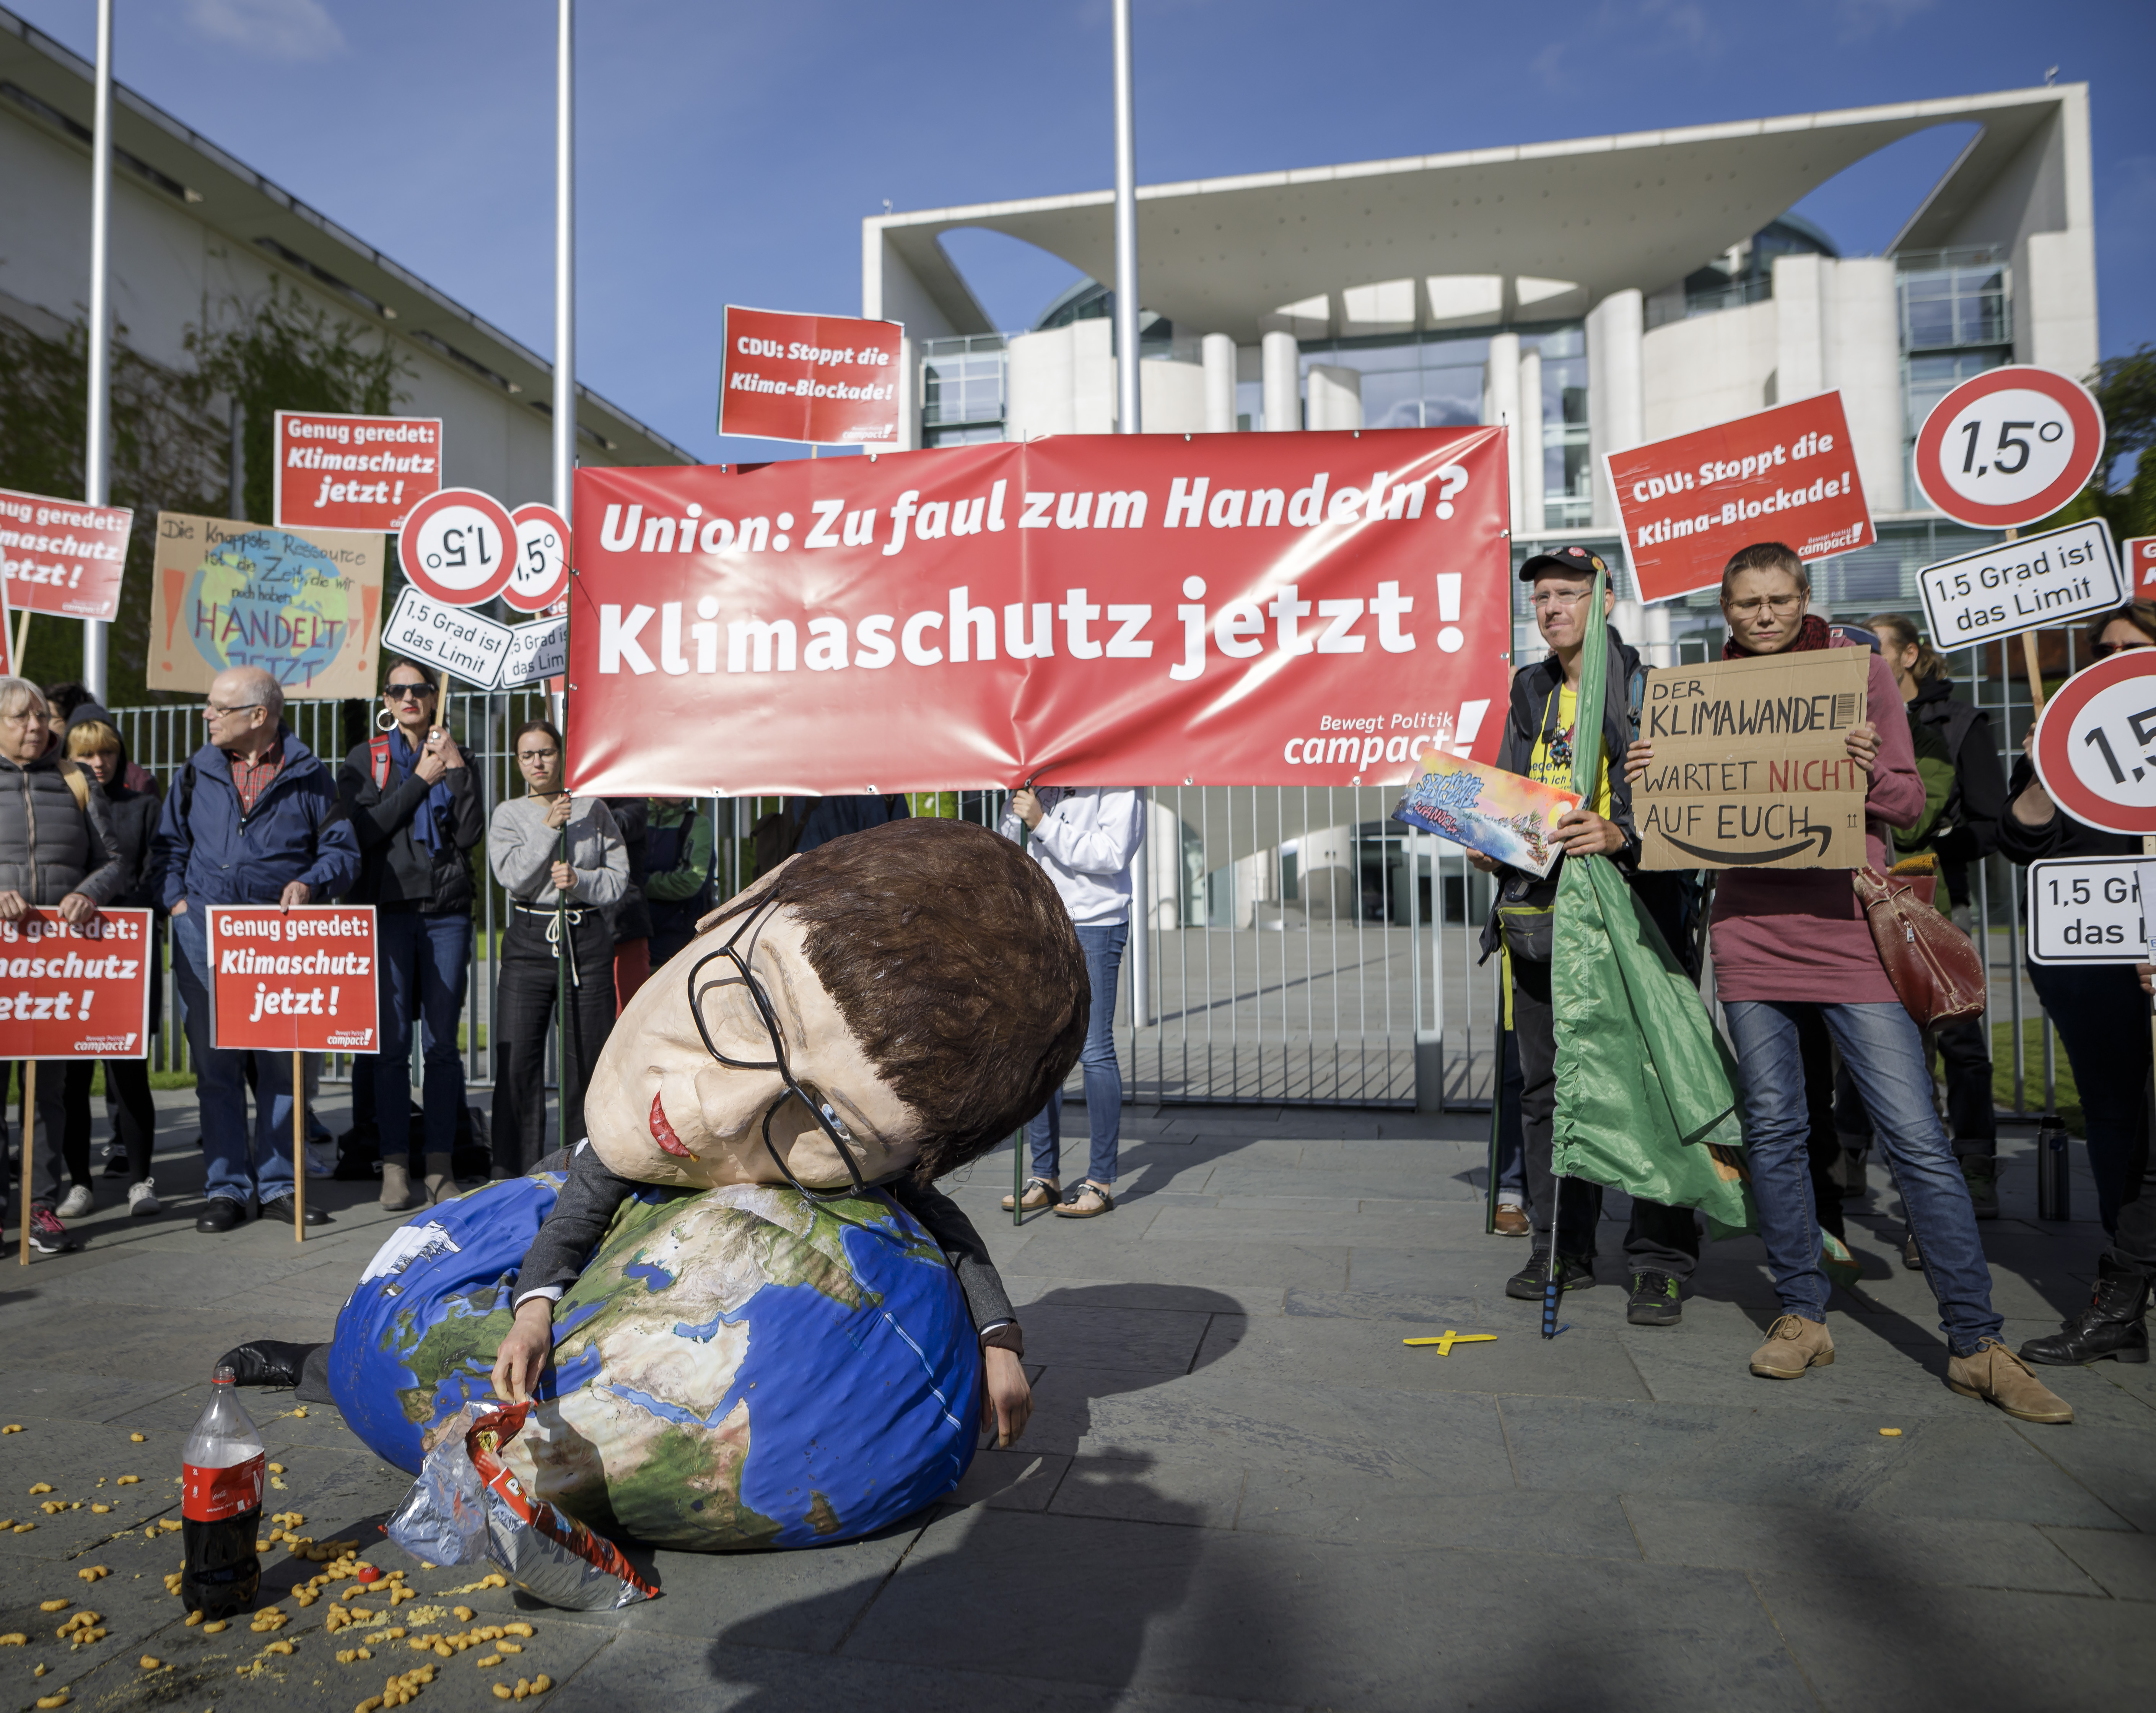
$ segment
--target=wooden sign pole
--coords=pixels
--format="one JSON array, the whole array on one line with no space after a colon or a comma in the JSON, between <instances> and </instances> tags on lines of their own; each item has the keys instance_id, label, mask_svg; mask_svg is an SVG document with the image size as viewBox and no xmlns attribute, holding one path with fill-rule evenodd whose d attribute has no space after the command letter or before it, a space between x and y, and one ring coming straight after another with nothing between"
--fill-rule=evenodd
<instances>
[{"instance_id":1,"label":"wooden sign pole","mask_svg":"<svg viewBox=\"0 0 2156 1713\"><path fill-rule=\"evenodd\" d=\"M292 1052L293 1142L295 1180L294 1197L295 1242L304 1243L306 1182L305 1054L296 1049Z\"/></svg>"},{"instance_id":2,"label":"wooden sign pole","mask_svg":"<svg viewBox=\"0 0 2156 1713\"><path fill-rule=\"evenodd\" d=\"M21 1227L19 1264L27 1267L30 1263L32 1152L34 1136L37 1060L25 1059L23 1063L24 1091L21 1130L22 1151L19 1187Z\"/></svg>"},{"instance_id":3,"label":"wooden sign pole","mask_svg":"<svg viewBox=\"0 0 2156 1713\"><path fill-rule=\"evenodd\" d=\"M2020 633L2021 650L2032 703L2032 721L2041 715L2045 703L2035 632L2030 628ZM2005 539L2011 541L2018 539L2019 529L2010 526L2005 531Z\"/></svg>"}]
</instances>

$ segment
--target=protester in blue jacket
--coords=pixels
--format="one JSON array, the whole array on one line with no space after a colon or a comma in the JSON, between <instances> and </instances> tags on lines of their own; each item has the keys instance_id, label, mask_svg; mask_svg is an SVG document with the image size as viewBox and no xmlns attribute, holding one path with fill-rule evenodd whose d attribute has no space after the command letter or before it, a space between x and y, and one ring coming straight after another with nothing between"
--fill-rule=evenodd
<instances>
[{"instance_id":1,"label":"protester in blue jacket","mask_svg":"<svg viewBox=\"0 0 2156 1713\"><path fill-rule=\"evenodd\" d=\"M331 773L282 723L284 696L275 678L258 667L223 671L213 680L206 710L210 740L182 767L167 797L153 847L153 862L164 874L162 902L171 915L177 980L197 1078L208 1170L208 1204L196 1223L200 1232L224 1233L241 1223L258 1198L263 1214L293 1218L293 1163L285 1146L291 1122L290 1055L278 1051L256 1055L257 1120L251 1144L247 1131L244 1054L211 1046L205 905L276 903L285 907L332 900L349 890L358 876L361 854ZM310 1209L308 1223L323 1223L327 1216Z\"/></svg>"}]
</instances>

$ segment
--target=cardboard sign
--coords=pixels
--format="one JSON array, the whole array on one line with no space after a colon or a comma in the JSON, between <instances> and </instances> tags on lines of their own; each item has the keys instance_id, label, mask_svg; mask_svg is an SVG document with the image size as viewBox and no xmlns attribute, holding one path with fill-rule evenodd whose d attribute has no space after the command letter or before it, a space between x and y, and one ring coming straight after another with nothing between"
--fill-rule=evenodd
<instances>
[{"instance_id":1,"label":"cardboard sign","mask_svg":"<svg viewBox=\"0 0 2156 1713\"><path fill-rule=\"evenodd\" d=\"M495 686L514 633L510 628L472 610L439 602L409 585L402 592L383 629L383 648L391 654L403 654L448 672L483 690Z\"/></svg>"},{"instance_id":2,"label":"cardboard sign","mask_svg":"<svg viewBox=\"0 0 2156 1713\"><path fill-rule=\"evenodd\" d=\"M2128 538L2121 544L2121 551L2128 586L2134 599L2156 599L2156 536Z\"/></svg>"},{"instance_id":3,"label":"cardboard sign","mask_svg":"<svg viewBox=\"0 0 2156 1713\"><path fill-rule=\"evenodd\" d=\"M117 613L132 519L131 509L95 506L0 489L0 551L9 608L84 619L110 620Z\"/></svg>"},{"instance_id":4,"label":"cardboard sign","mask_svg":"<svg viewBox=\"0 0 2156 1713\"><path fill-rule=\"evenodd\" d=\"M2097 519L2040 536L1997 543L1921 570L1917 581L1928 629L1936 648L1951 649L1987 642L2041 626L2058 625L2120 604L2128 598L2113 556L2109 526Z\"/></svg>"},{"instance_id":5,"label":"cardboard sign","mask_svg":"<svg viewBox=\"0 0 2156 1713\"><path fill-rule=\"evenodd\" d=\"M2148 956L2148 929L2142 905L2141 860L2132 857L2046 859L2030 864L2026 877L2030 960L2040 964L2134 964Z\"/></svg>"},{"instance_id":6,"label":"cardboard sign","mask_svg":"<svg viewBox=\"0 0 2156 1713\"><path fill-rule=\"evenodd\" d=\"M146 909L108 909L80 926L67 925L52 909L33 908L16 922L0 922L0 1055L19 1059L139 1059L147 1055L152 912Z\"/></svg>"},{"instance_id":7,"label":"cardboard sign","mask_svg":"<svg viewBox=\"0 0 2156 1713\"><path fill-rule=\"evenodd\" d=\"M274 430L273 515L277 527L295 530L331 529L377 533L398 533L412 506L441 486L442 423L439 418L357 416L281 410L275 413Z\"/></svg>"},{"instance_id":8,"label":"cardboard sign","mask_svg":"<svg viewBox=\"0 0 2156 1713\"><path fill-rule=\"evenodd\" d=\"M776 462L751 473L666 466L578 469L568 669L570 787L601 795L843 793L1016 784L1045 768L1046 782L1405 787L1430 747L1494 762L1510 680L1512 630L1504 428L1481 428L1195 436L1070 435L918 452Z\"/></svg>"},{"instance_id":9,"label":"cardboard sign","mask_svg":"<svg viewBox=\"0 0 2156 1713\"><path fill-rule=\"evenodd\" d=\"M382 535L289 530L164 511L158 515L146 685L153 690L205 693L216 674L228 666L259 665L277 678L288 700L364 699L375 696L384 551Z\"/></svg>"},{"instance_id":10,"label":"cardboard sign","mask_svg":"<svg viewBox=\"0 0 2156 1713\"><path fill-rule=\"evenodd\" d=\"M1718 586L1723 567L1738 549L1762 541L1781 541L1808 562L1871 544L1876 537L1858 475L1839 392L1818 395L1723 424L1604 457L1641 601L1653 603Z\"/></svg>"},{"instance_id":11,"label":"cardboard sign","mask_svg":"<svg viewBox=\"0 0 2156 1713\"><path fill-rule=\"evenodd\" d=\"M1641 715L1641 737L1654 746L1654 761L1632 788L1634 819L1643 844L1641 867L1652 869L1707 867L1855 868L1866 861L1864 803L1869 781L1845 750L1845 733L1865 719L1870 652L1852 647L1650 671Z\"/></svg>"},{"instance_id":12,"label":"cardboard sign","mask_svg":"<svg viewBox=\"0 0 2156 1713\"><path fill-rule=\"evenodd\" d=\"M210 996L213 1046L229 1049L371 1053L378 1051L376 917L373 905L300 905L287 910L265 905L207 906L207 939L213 977Z\"/></svg>"},{"instance_id":13,"label":"cardboard sign","mask_svg":"<svg viewBox=\"0 0 2156 1713\"><path fill-rule=\"evenodd\" d=\"M565 613L512 628L496 688L506 690L566 673L567 656L567 625Z\"/></svg>"},{"instance_id":14,"label":"cardboard sign","mask_svg":"<svg viewBox=\"0 0 2156 1713\"><path fill-rule=\"evenodd\" d=\"M1578 794L1483 764L1437 752L1423 756L1423 771L1394 812L1394 819L1430 831L1507 865L1543 879L1561 854L1553 835L1558 820L1581 803Z\"/></svg>"},{"instance_id":15,"label":"cardboard sign","mask_svg":"<svg viewBox=\"0 0 2156 1713\"><path fill-rule=\"evenodd\" d=\"M719 430L721 434L813 443L898 445L901 324L840 316L781 313L728 305L725 310Z\"/></svg>"}]
</instances>

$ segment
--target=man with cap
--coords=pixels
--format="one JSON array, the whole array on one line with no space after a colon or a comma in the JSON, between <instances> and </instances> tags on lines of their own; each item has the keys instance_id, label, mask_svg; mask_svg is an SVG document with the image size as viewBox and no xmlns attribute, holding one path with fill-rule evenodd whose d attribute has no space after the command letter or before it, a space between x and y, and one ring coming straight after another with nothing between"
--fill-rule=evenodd
<instances>
[{"instance_id":1,"label":"man with cap","mask_svg":"<svg viewBox=\"0 0 2156 1713\"><path fill-rule=\"evenodd\" d=\"M1594 576L1608 568L1592 549L1574 546L1528 558L1519 574L1531 587L1531 609L1549 656L1515 673L1498 767L1569 790L1584 651L1590 639L1610 649L1602 710L1601 770L1591 798L1559 820L1556 839L1568 856L1608 856L1624 871L1681 962L1691 970L1690 889L1678 875L1637 872L1640 848L1621 762L1635 734L1644 669L1639 656L1606 623L1615 595L1606 584L1601 613L1588 613ZM1502 946L1507 973L1507 1003L1524 1078L1520 1110L1535 1249L1527 1266L1507 1283L1507 1295L1532 1300L1543 1296L1553 1241L1558 1283L1565 1290L1591 1286L1601 1187L1577 1180L1564 1182L1561 1198L1552 1162L1556 1057L1549 972L1558 871L1543 880L1471 854L1471 861L1502 879L1481 943L1485 959ZM1671 1325L1680 1320L1681 1289L1696 1265L1699 1238L1694 1213L1635 1199L1625 1246L1633 1286L1627 1318L1633 1325Z\"/></svg>"}]
</instances>

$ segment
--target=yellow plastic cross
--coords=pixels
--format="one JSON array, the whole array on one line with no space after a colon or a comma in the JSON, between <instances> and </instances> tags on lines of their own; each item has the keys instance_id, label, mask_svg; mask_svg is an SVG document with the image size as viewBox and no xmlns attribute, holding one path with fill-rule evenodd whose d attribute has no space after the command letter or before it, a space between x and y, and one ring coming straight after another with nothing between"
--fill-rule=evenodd
<instances>
[{"instance_id":1,"label":"yellow plastic cross","mask_svg":"<svg viewBox=\"0 0 2156 1713\"><path fill-rule=\"evenodd\" d=\"M1414 1337L1403 1339L1404 1345L1413 1346L1435 1346L1440 1356L1449 1357L1455 1343L1495 1341L1497 1335L1463 1333L1448 1329L1440 1337Z\"/></svg>"}]
</instances>

